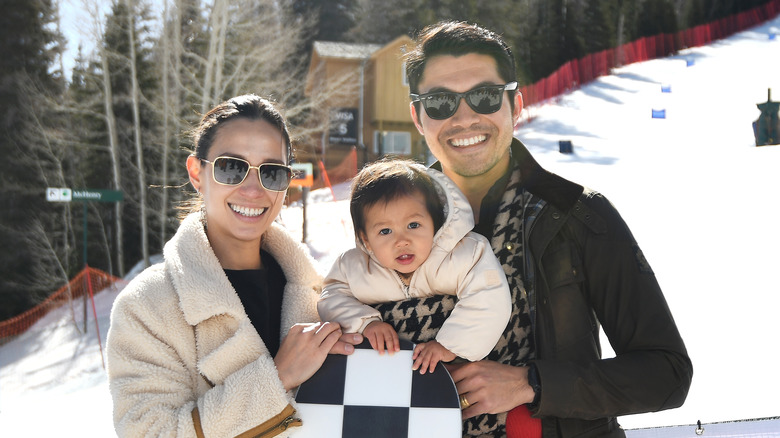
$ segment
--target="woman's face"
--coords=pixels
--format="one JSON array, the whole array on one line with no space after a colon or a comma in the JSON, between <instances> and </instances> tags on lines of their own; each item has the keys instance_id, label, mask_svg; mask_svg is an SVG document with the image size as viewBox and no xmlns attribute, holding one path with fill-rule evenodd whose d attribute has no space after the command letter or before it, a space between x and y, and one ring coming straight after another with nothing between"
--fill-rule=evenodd
<instances>
[{"instance_id":1,"label":"woman's face","mask_svg":"<svg viewBox=\"0 0 780 438\"><path fill-rule=\"evenodd\" d=\"M286 192L268 192L261 184L258 177L257 169L251 169L243 181L237 185L225 185L216 182L213 177L213 165L202 161L195 157L189 157L187 164L190 181L203 197L207 226L207 235L216 255L224 265L228 258L237 256L242 253L242 248L253 251L258 254L262 236L278 215L282 207ZM254 167L264 163L278 163L287 165L286 159L287 155L282 133L268 121L240 118L223 123L218 129L206 158L210 162L221 156L237 157L246 160Z\"/></svg>"}]
</instances>

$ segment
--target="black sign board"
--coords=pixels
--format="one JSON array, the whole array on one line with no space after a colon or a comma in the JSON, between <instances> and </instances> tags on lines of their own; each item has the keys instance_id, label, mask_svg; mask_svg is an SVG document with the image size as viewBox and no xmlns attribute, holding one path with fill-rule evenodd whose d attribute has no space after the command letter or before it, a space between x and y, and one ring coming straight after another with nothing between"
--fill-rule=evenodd
<instances>
[{"instance_id":1,"label":"black sign board","mask_svg":"<svg viewBox=\"0 0 780 438\"><path fill-rule=\"evenodd\" d=\"M358 138L358 110L355 108L336 108L331 110L331 128L329 134L329 144L335 144L356 145Z\"/></svg>"}]
</instances>

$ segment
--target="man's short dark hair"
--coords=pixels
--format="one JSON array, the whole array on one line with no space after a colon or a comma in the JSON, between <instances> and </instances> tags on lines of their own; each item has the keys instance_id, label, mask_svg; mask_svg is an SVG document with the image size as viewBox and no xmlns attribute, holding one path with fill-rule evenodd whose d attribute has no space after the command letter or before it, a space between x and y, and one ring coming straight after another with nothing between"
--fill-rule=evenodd
<instances>
[{"instance_id":1,"label":"man's short dark hair","mask_svg":"<svg viewBox=\"0 0 780 438\"><path fill-rule=\"evenodd\" d=\"M428 60L436 56L443 55L461 56L472 53L487 55L493 57L496 62L498 73L506 83L516 81L516 69L514 57L509 47L501 36L492 31L476 25L460 21L446 21L425 27L416 37L414 47L406 56L406 73L411 93L419 94L419 85ZM510 101L514 111L514 97ZM510 91L512 97L518 91ZM418 115L420 109L417 105Z\"/></svg>"}]
</instances>

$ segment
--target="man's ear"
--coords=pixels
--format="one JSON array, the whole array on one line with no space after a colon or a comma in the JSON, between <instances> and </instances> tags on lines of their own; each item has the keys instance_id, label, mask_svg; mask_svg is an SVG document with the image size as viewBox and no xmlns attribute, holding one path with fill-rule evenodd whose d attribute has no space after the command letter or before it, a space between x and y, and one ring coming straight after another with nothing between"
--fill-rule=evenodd
<instances>
[{"instance_id":1,"label":"man's ear","mask_svg":"<svg viewBox=\"0 0 780 438\"><path fill-rule=\"evenodd\" d=\"M411 117L419 133L424 136L424 133L420 118L418 113L414 102L410 102L410 109Z\"/></svg>"},{"instance_id":2,"label":"man's ear","mask_svg":"<svg viewBox=\"0 0 780 438\"><path fill-rule=\"evenodd\" d=\"M514 98L515 102L513 114L513 126L516 126L518 122L523 109L523 100L522 93L518 90L515 94Z\"/></svg>"},{"instance_id":3,"label":"man's ear","mask_svg":"<svg viewBox=\"0 0 780 438\"><path fill-rule=\"evenodd\" d=\"M200 192L200 188L202 184L202 173L203 168L201 160L193 155L187 157L186 166L190 182L196 191Z\"/></svg>"}]
</instances>

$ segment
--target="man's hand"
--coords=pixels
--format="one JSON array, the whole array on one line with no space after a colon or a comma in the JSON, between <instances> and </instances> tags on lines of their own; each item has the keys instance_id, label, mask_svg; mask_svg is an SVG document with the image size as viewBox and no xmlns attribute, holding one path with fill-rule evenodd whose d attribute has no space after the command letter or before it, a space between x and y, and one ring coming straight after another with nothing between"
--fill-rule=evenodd
<instances>
[{"instance_id":1,"label":"man's hand","mask_svg":"<svg viewBox=\"0 0 780 438\"><path fill-rule=\"evenodd\" d=\"M456 355L436 341L431 341L421 344L417 344L414 350L412 358L414 360L412 369L416 370L420 367L420 374L425 374L427 370L432 373L435 369L436 365L441 361L448 362L454 360Z\"/></svg>"},{"instance_id":2,"label":"man's hand","mask_svg":"<svg viewBox=\"0 0 780 438\"><path fill-rule=\"evenodd\" d=\"M391 355L401 350L398 335L390 324L380 321L373 321L364 329L363 336L369 340L370 344L374 350L378 351L381 356L384 352L385 346Z\"/></svg>"},{"instance_id":3,"label":"man's hand","mask_svg":"<svg viewBox=\"0 0 780 438\"><path fill-rule=\"evenodd\" d=\"M469 405L462 413L463 419L486 413L495 414L508 411L519 405L532 402L534 397L534 391L528 384L527 376L528 368L501 364L491 361L483 360L478 362L459 364L445 364L455 383L459 394L465 397Z\"/></svg>"}]
</instances>

